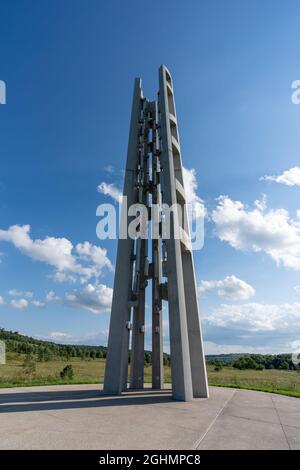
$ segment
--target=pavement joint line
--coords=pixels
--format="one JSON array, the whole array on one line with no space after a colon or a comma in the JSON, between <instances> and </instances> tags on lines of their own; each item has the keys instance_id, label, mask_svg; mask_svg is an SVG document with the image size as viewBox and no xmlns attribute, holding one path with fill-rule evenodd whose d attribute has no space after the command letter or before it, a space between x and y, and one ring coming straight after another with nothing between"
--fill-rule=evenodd
<instances>
[{"instance_id":1,"label":"pavement joint line","mask_svg":"<svg viewBox=\"0 0 300 470\"><path fill-rule=\"evenodd\" d=\"M298 429L300 429L300 426L293 425L289 424L282 423L282 426L286 427L290 427Z\"/></svg>"},{"instance_id":2,"label":"pavement joint line","mask_svg":"<svg viewBox=\"0 0 300 470\"><path fill-rule=\"evenodd\" d=\"M243 416L234 415L232 414L228 414L228 416L233 418L242 419L250 421L259 422L261 423L274 425L281 426L281 423L279 422L275 423L271 421L262 420L255 418L251 418Z\"/></svg>"},{"instance_id":3,"label":"pavement joint line","mask_svg":"<svg viewBox=\"0 0 300 470\"><path fill-rule=\"evenodd\" d=\"M277 414L282 430L288 445L289 449L292 450L283 425L277 408L274 400L272 396L271 397L272 402Z\"/></svg>"},{"instance_id":4,"label":"pavement joint line","mask_svg":"<svg viewBox=\"0 0 300 470\"><path fill-rule=\"evenodd\" d=\"M238 389L234 389L232 393L228 398L217 414L208 427L202 436L196 442L193 446L193 450L197 450L201 443L212 428L215 423L220 415L236 393Z\"/></svg>"}]
</instances>

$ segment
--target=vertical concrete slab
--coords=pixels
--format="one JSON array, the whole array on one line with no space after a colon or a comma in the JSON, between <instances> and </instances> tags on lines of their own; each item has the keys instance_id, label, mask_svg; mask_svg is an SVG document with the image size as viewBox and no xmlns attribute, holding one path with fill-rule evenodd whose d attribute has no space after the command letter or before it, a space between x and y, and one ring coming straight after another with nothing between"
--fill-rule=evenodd
<instances>
[{"instance_id":1,"label":"vertical concrete slab","mask_svg":"<svg viewBox=\"0 0 300 470\"><path fill-rule=\"evenodd\" d=\"M170 239L166 240L167 254L168 296L169 312L170 340L172 383L172 392L175 399L187 401L192 400L193 396L190 357L187 326L186 310L184 294L183 272L181 254L181 243L179 239L175 237L175 230L179 225L178 215L176 210L170 214ZM170 207L177 203L176 194L174 160L170 122L170 104L174 115L175 109L174 96L169 94L169 84L166 82L171 80L169 71L163 64L159 70L159 101L161 136L161 160L163 184L162 191L162 202L166 204Z\"/></svg>"},{"instance_id":2,"label":"vertical concrete slab","mask_svg":"<svg viewBox=\"0 0 300 470\"><path fill-rule=\"evenodd\" d=\"M160 293L160 287L162 276L161 241L159 235L160 215L158 211L153 211L152 216L152 232L155 236L152 240L152 317L152 389L163 389L164 385L163 352L163 332L162 309L162 301ZM152 204L161 207L161 201L160 169L159 160L158 124L158 111L157 102L155 101L150 103L153 133L152 148L152 179L153 183L152 196Z\"/></svg>"},{"instance_id":3,"label":"vertical concrete slab","mask_svg":"<svg viewBox=\"0 0 300 470\"><path fill-rule=\"evenodd\" d=\"M190 356L193 390L193 396L200 398L209 398L209 393L205 359L199 314L197 295L197 291L192 253L189 251L185 251L182 256L183 268L183 272L187 318Z\"/></svg>"},{"instance_id":4,"label":"vertical concrete slab","mask_svg":"<svg viewBox=\"0 0 300 470\"><path fill-rule=\"evenodd\" d=\"M126 387L127 383L129 336L128 322L130 322L131 312L131 308L129 303L132 283L132 269L134 242L131 238L127 237L119 239L118 243L116 263L114 284L112 306L110 323L108 345L108 349L105 372L104 385L104 392L110 394L121 394ZM134 87L130 128L125 177L123 195L127 197L127 201L128 207L136 202L137 194L136 196L135 178L137 157L138 133L138 124L140 116L142 92L141 89L141 80L137 78L134 83ZM121 228L127 230L130 219L127 215L127 210L123 207L121 218Z\"/></svg>"},{"instance_id":5,"label":"vertical concrete slab","mask_svg":"<svg viewBox=\"0 0 300 470\"><path fill-rule=\"evenodd\" d=\"M130 388L135 389L142 389L144 384L144 333L143 328L145 324L145 289L140 290L138 306L134 310L133 317L132 340L131 360L130 365L131 365L130 372Z\"/></svg>"}]
</instances>

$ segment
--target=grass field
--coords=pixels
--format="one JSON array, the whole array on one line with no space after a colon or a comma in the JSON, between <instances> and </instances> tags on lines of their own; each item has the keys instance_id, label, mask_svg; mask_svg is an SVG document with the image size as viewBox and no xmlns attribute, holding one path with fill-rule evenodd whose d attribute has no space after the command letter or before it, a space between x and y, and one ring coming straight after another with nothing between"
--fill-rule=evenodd
<instances>
[{"instance_id":1,"label":"grass field","mask_svg":"<svg viewBox=\"0 0 300 470\"><path fill-rule=\"evenodd\" d=\"M104 374L105 359L86 360L82 360L78 358L73 358L69 360L58 360L46 362L36 362L36 372L30 377L25 377L23 365L24 356L16 353L7 353L7 363L4 365L0 365L0 387L5 387L58 384L75 383L102 383ZM238 370L231 367L225 367L219 371L214 371L214 366L207 365L209 385L224 386L238 388L244 388L279 393L292 396L300 397L300 375L297 371L281 370L264 370L260 371L252 370ZM60 379L60 372L66 364L72 364L74 372L74 377L71 381ZM151 382L151 366L145 368L145 382ZM165 367L165 382L171 382L171 372L169 367Z\"/></svg>"}]
</instances>

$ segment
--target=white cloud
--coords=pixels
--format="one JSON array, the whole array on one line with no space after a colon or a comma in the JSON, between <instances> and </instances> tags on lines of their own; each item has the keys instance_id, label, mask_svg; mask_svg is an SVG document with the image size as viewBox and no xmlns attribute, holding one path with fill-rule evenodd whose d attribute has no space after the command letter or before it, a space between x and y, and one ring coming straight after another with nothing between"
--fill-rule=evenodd
<instances>
[{"instance_id":1,"label":"white cloud","mask_svg":"<svg viewBox=\"0 0 300 470\"><path fill-rule=\"evenodd\" d=\"M21 296L22 294L22 292L20 291L15 290L17 289L12 289L8 291L8 294L11 296Z\"/></svg>"},{"instance_id":2,"label":"white cloud","mask_svg":"<svg viewBox=\"0 0 300 470\"><path fill-rule=\"evenodd\" d=\"M8 293L10 296L17 297L23 296L27 298L31 298L33 295L33 293L29 291L23 292L24 291L19 291L16 289L12 289L8 291Z\"/></svg>"},{"instance_id":3,"label":"white cloud","mask_svg":"<svg viewBox=\"0 0 300 470\"><path fill-rule=\"evenodd\" d=\"M28 301L26 299L22 298L17 300L12 300L10 303L13 308L20 309L26 309L28 306Z\"/></svg>"},{"instance_id":4,"label":"white cloud","mask_svg":"<svg viewBox=\"0 0 300 470\"><path fill-rule=\"evenodd\" d=\"M56 282L63 283L63 282L74 283L72 284L76 283L77 279L77 277L71 274L66 273L66 272L57 271L54 273L49 275L48 277Z\"/></svg>"},{"instance_id":5,"label":"white cloud","mask_svg":"<svg viewBox=\"0 0 300 470\"><path fill-rule=\"evenodd\" d=\"M223 298L231 300L245 300L251 298L255 293L255 289L249 284L233 275L231 275L226 277L222 280L201 281L199 288L199 292L203 293L207 291L216 290L218 295Z\"/></svg>"},{"instance_id":6,"label":"white cloud","mask_svg":"<svg viewBox=\"0 0 300 470\"><path fill-rule=\"evenodd\" d=\"M300 351L300 340L295 340L291 342L290 345L291 349L294 350Z\"/></svg>"},{"instance_id":7,"label":"white cloud","mask_svg":"<svg viewBox=\"0 0 300 470\"><path fill-rule=\"evenodd\" d=\"M36 307L42 309L45 307L45 303L41 302L37 300L32 300L32 304Z\"/></svg>"},{"instance_id":8,"label":"white cloud","mask_svg":"<svg viewBox=\"0 0 300 470\"><path fill-rule=\"evenodd\" d=\"M110 261L107 256L107 250L98 246L93 245L87 241L83 243L78 243L76 246L76 251L82 260L90 261L101 269L104 267L106 267L112 270L112 265Z\"/></svg>"},{"instance_id":9,"label":"white cloud","mask_svg":"<svg viewBox=\"0 0 300 470\"><path fill-rule=\"evenodd\" d=\"M206 213L205 207L203 201L197 194L197 190L198 186L196 176L196 170L192 168L193 169L188 169L183 166L183 179L185 191L186 199L186 203L192 205L194 214L193 213L194 217L199 218L203 218Z\"/></svg>"},{"instance_id":10,"label":"white cloud","mask_svg":"<svg viewBox=\"0 0 300 470\"><path fill-rule=\"evenodd\" d=\"M204 349L205 355L220 354L229 354L238 353L266 354L275 353L277 354L281 352L285 352L290 349L284 349L281 351L276 347L271 351L269 346L247 346L236 344L218 344L212 341L204 341Z\"/></svg>"},{"instance_id":11,"label":"white cloud","mask_svg":"<svg viewBox=\"0 0 300 470\"><path fill-rule=\"evenodd\" d=\"M5 302L2 296L0 296L0 305L4 305L5 303Z\"/></svg>"},{"instance_id":12,"label":"white cloud","mask_svg":"<svg viewBox=\"0 0 300 470\"><path fill-rule=\"evenodd\" d=\"M50 332L48 336L49 339L52 340L56 341L59 340L63 340L70 339L71 337L71 335L67 333L61 332Z\"/></svg>"},{"instance_id":13,"label":"white cloud","mask_svg":"<svg viewBox=\"0 0 300 470\"><path fill-rule=\"evenodd\" d=\"M272 304L248 303L243 305L222 304L211 313L204 317L207 322L215 327L219 327L228 328L234 330L243 330L248 332L271 331L281 332L294 330L300 326L300 303L284 304L277 305Z\"/></svg>"},{"instance_id":14,"label":"white cloud","mask_svg":"<svg viewBox=\"0 0 300 470\"><path fill-rule=\"evenodd\" d=\"M46 297L47 301L58 303L63 305L80 309L88 311L95 314L107 312L110 310L111 306L113 289L105 285L101 284L93 284L89 283L79 290L75 290L72 292L67 292L64 297L59 297L52 291L48 292Z\"/></svg>"},{"instance_id":15,"label":"white cloud","mask_svg":"<svg viewBox=\"0 0 300 470\"><path fill-rule=\"evenodd\" d=\"M65 280L69 281L74 279L78 275L82 281L86 281L93 277L99 277L103 268L107 267L111 268L111 263L106 255L106 250L86 242L76 246L89 246L90 257L76 248L74 253L72 244L68 239L64 238L47 237L43 240L37 239L33 240L30 236L30 225L15 225L6 230L0 230L0 241L6 241L11 243L24 254L35 260L47 263L55 268L54 279L61 281Z\"/></svg>"},{"instance_id":16,"label":"white cloud","mask_svg":"<svg viewBox=\"0 0 300 470\"><path fill-rule=\"evenodd\" d=\"M114 172L114 167L111 165L106 165L104 168L105 172L109 174L113 174Z\"/></svg>"},{"instance_id":17,"label":"white cloud","mask_svg":"<svg viewBox=\"0 0 300 470\"><path fill-rule=\"evenodd\" d=\"M113 289L102 284L92 285L93 284L88 284L81 289L82 290L77 290L72 293L67 293L65 296L65 303L70 306L86 310L94 314L106 312L110 310L112 298L112 293Z\"/></svg>"},{"instance_id":18,"label":"white cloud","mask_svg":"<svg viewBox=\"0 0 300 470\"><path fill-rule=\"evenodd\" d=\"M46 295L46 300L50 302L59 302L61 300L59 296L58 297L52 289L51 291L49 291Z\"/></svg>"},{"instance_id":19,"label":"white cloud","mask_svg":"<svg viewBox=\"0 0 300 470\"><path fill-rule=\"evenodd\" d=\"M122 201L122 193L120 189L116 187L113 183L109 183L103 182L102 183L98 185L97 189L99 193L101 193L110 197L114 200L119 203Z\"/></svg>"},{"instance_id":20,"label":"white cloud","mask_svg":"<svg viewBox=\"0 0 300 470\"><path fill-rule=\"evenodd\" d=\"M75 335L69 333L58 331L51 332L46 335L34 335L35 338L44 340L48 341L52 341L65 344L76 344L80 345L80 344L96 346L97 345L106 345L108 336L108 330L104 330L102 331L94 332L90 333L86 333L78 336L73 336Z\"/></svg>"},{"instance_id":21,"label":"white cloud","mask_svg":"<svg viewBox=\"0 0 300 470\"><path fill-rule=\"evenodd\" d=\"M261 199L258 199L254 201L254 204L256 208L260 211L264 211L267 207L267 198L266 194L263 194Z\"/></svg>"},{"instance_id":22,"label":"white cloud","mask_svg":"<svg viewBox=\"0 0 300 470\"><path fill-rule=\"evenodd\" d=\"M294 286L294 290L295 290L297 294L300 294L300 285L296 285L298 286Z\"/></svg>"},{"instance_id":23,"label":"white cloud","mask_svg":"<svg viewBox=\"0 0 300 470\"><path fill-rule=\"evenodd\" d=\"M244 251L265 252L279 265L298 270L300 269L300 219L293 220L285 209L279 209L266 211L265 204L259 205L256 200L255 208L251 210L247 209L243 203L239 201L233 201L227 196L220 196L218 199L218 205L213 211L211 217L215 225L215 231L218 237L223 241L227 241L233 248Z\"/></svg>"},{"instance_id":24,"label":"white cloud","mask_svg":"<svg viewBox=\"0 0 300 470\"><path fill-rule=\"evenodd\" d=\"M55 267L59 270L69 269L70 270L76 270L76 264L71 252L73 247L71 242L65 238L61 238L47 237L43 240L37 239L33 241L30 237L30 225L18 226L20 225L15 225L6 230L0 230L0 240L10 242L23 253L29 256L34 260L43 261Z\"/></svg>"},{"instance_id":25,"label":"white cloud","mask_svg":"<svg viewBox=\"0 0 300 470\"><path fill-rule=\"evenodd\" d=\"M300 167L296 166L284 171L281 175L266 175L260 178L260 180L268 181L272 181L289 186L295 186L295 185L299 186L300 184Z\"/></svg>"}]
</instances>

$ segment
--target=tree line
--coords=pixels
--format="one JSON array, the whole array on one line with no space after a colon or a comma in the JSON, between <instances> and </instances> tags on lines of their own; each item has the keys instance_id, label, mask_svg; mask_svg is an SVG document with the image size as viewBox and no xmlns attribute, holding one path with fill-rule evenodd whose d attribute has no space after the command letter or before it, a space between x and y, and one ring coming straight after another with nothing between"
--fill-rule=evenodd
<instances>
[{"instance_id":1,"label":"tree line","mask_svg":"<svg viewBox=\"0 0 300 470\"><path fill-rule=\"evenodd\" d=\"M95 359L105 359L107 354L107 348L103 346L75 345L59 344L22 335L17 332L8 331L0 327L0 340L5 341L7 352L14 352L19 354L23 354L30 357L34 356L34 359L40 361L48 361L56 359L69 360L72 358L80 358L84 360ZM152 353L149 351L145 351L144 358L145 366L152 366ZM163 360L165 366L170 366L170 357L168 354L164 354ZM130 361L131 352L130 351L128 360Z\"/></svg>"},{"instance_id":2,"label":"tree line","mask_svg":"<svg viewBox=\"0 0 300 470\"><path fill-rule=\"evenodd\" d=\"M5 342L7 352L14 352L20 354L33 355L40 361L48 361L59 358L68 360L75 357L78 358L87 359L106 358L107 348L103 346L75 345L59 344L53 342L45 341L34 338L0 328L0 340L6 341Z\"/></svg>"},{"instance_id":3,"label":"tree line","mask_svg":"<svg viewBox=\"0 0 300 470\"><path fill-rule=\"evenodd\" d=\"M290 354L266 355L258 354L247 354L243 355L232 355L231 359L227 355L226 361L218 360L216 357L212 360L207 360L208 363L213 365L220 370L220 368L230 366L242 370L248 369L257 370L269 369L286 370L300 370L300 367L292 361L292 355Z\"/></svg>"}]
</instances>

